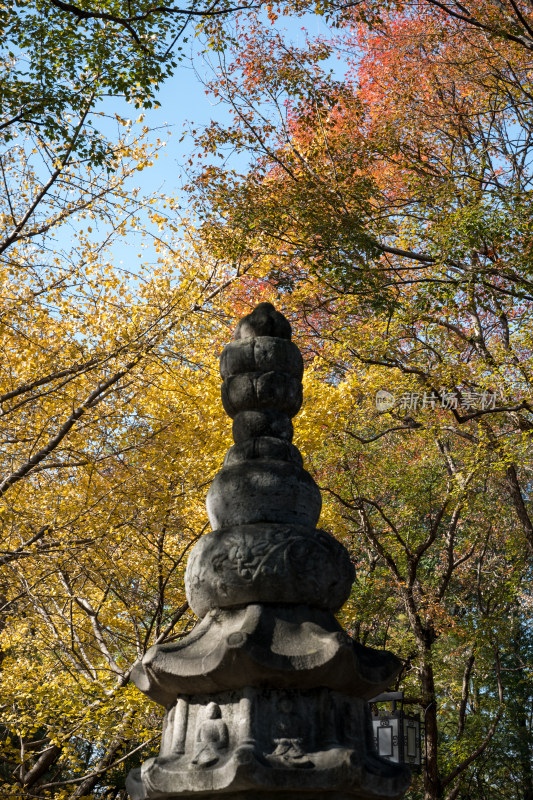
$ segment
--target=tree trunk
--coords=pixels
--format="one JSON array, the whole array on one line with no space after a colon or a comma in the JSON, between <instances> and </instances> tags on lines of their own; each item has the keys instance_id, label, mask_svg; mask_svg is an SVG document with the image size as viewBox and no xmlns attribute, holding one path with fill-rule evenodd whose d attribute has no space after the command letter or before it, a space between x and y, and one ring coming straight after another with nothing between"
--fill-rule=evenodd
<instances>
[{"instance_id":1,"label":"tree trunk","mask_svg":"<svg viewBox=\"0 0 533 800\"><path fill-rule=\"evenodd\" d=\"M427 645L424 649L421 677L421 685L423 701L425 712L425 759L424 782L424 800L441 800L441 784L438 766L438 744L437 711L433 668L431 662L431 652Z\"/></svg>"},{"instance_id":2,"label":"tree trunk","mask_svg":"<svg viewBox=\"0 0 533 800\"><path fill-rule=\"evenodd\" d=\"M53 744L45 750L42 753L35 764L23 777L22 782L25 788L29 788L33 786L48 770L57 760L61 754L61 748L57 745Z\"/></svg>"}]
</instances>

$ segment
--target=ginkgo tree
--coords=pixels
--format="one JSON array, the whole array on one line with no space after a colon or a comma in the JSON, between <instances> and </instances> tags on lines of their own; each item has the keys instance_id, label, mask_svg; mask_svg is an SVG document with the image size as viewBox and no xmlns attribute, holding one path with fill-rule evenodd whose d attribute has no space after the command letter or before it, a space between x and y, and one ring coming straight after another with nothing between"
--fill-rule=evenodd
<instances>
[{"instance_id":1,"label":"ginkgo tree","mask_svg":"<svg viewBox=\"0 0 533 800\"><path fill-rule=\"evenodd\" d=\"M132 274L114 269L83 233L77 236L70 269L38 269L45 253L37 248L27 254L26 274L36 279L20 285L7 268L4 273L2 450L1 565L3 778L7 794L69 790L79 796L89 794L114 763L136 750L154 735L149 725L159 721L150 709L134 731L128 721L139 715L139 697L132 701L127 687L131 666L153 641L167 639L189 621L182 583L185 553L204 527L203 489L224 436L210 436L209 387L216 387L214 360L203 356L213 339L210 318L217 295L235 275L192 248L178 257L176 243L165 250L165 264ZM116 790L121 790L124 774L119 766Z\"/></svg>"},{"instance_id":2,"label":"ginkgo tree","mask_svg":"<svg viewBox=\"0 0 533 800\"><path fill-rule=\"evenodd\" d=\"M14 347L19 355L16 369L6 366L0 398L11 421L6 436L6 468L0 480L0 496L46 461L80 420L138 366L171 327L180 324L172 314L173 302L143 329L117 325L116 332L95 351L94 312L97 318L124 293L128 282L145 280L136 274L119 276L101 253L117 238L155 226L152 235L159 242L161 229L174 225L160 208L156 213L157 198L142 199L134 176L152 163L161 144L140 127L143 113L135 123L111 109L113 99L138 113L154 105L158 86L174 72L181 55L180 44L189 26L209 32L209 23L218 27L237 8L225 2L162 7L146 3L75 4L57 1L8 3L0 11L0 102L0 264L2 287L2 319L6 321L6 347L11 349L10 335L28 327L27 345ZM67 397L63 415L50 416L36 438L21 439L15 432L17 416L43 397L59 396L72 383L84 382L85 393ZM220 287L208 266L199 279L200 295L191 305L195 308ZM43 341L30 341L29 330L42 329ZM51 322L53 343L45 332ZM238 5L241 14L248 8L245 3Z\"/></svg>"},{"instance_id":3,"label":"ginkgo tree","mask_svg":"<svg viewBox=\"0 0 533 800\"><path fill-rule=\"evenodd\" d=\"M398 397L425 396L413 378L388 378L386 366L353 364L350 349L379 343L376 329L364 324L356 308L346 318L338 305L335 314L321 324L323 366L312 383L315 394L306 429L314 435L308 451L327 500L329 525L350 543L358 571L351 607L344 610L355 634L363 640L391 648L402 656L406 667L401 683L409 700L423 709L425 725L425 794L429 797L460 797L473 777L483 785L495 783L490 766L491 743L499 752L498 726L506 727L509 744L518 738L514 715L505 711L519 688L509 678L520 674L525 689L531 662L509 633L527 629L528 568L527 543L519 527L505 487L505 475L496 455L473 421L459 437L450 423L450 413L435 401L408 413L395 414L376 408L375 396L384 384ZM517 796L528 783L530 753L526 748L519 760L515 751L512 755ZM499 784L503 795L511 790L512 779ZM331 372L341 372L342 379L331 387ZM529 467L528 453L524 451L519 462Z\"/></svg>"},{"instance_id":4,"label":"ginkgo tree","mask_svg":"<svg viewBox=\"0 0 533 800\"><path fill-rule=\"evenodd\" d=\"M214 471L225 437L212 429L220 424L220 414L208 397L218 389L215 369L205 367L191 332L209 341L209 326L183 326L187 333L167 339L165 352L156 352L117 394L102 401L96 414L69 437L69 453L75 453L79 466L54 464L13 487L4 505L3 522L10 543L16 544L31 530L46 528L45 536L31 547L13 548L4 565L4 630L2 673L3 723L6 727L4 774L10 792L17 796L17 784L25 790L85 796L101 783L120 792L124 779L124 760L158 736L159 716L128 684L130 668L152 642L169 640L191 623L183 590L183 573L187 551L205 527L204 497L206 480Z\"/></svg>"},{"instance_id":5,"label":"ginkgo tree","mask_svg":"<svg viewBox=\"0 0 533 800\"><path fill-rule=\"evenodd\" d=\"M163 16L148 5L75 6L64 4L5 4L1 10L0 233L0 330L3 356L0 371L0 514L2 541L0 556L1 752L2 794L19 798L31 793L85 796L108 779L113 791L122 792L124 759L151 740L151 726L159 721L150 708L139 723L143 700L131 701L127 687L130 667L151 642L171 637L189 621L181 580L185 553L204 525L202 506L197 514L194 496L212 468L209 453L221 437L209 441L194 377L210 372L196 343L210 338L209 316L221 292L239 274L187 242L187 224L175 235L176 226L163 209L176 204L173 198L142 198L137 175L153 162L161 145L148 129L111 111L108 95L120 96L139 112L151 105L158 85L176 66L173 46L191 20L229 12L228 5L191 6ZM137 240L149 236L160 263L125 268L112 262L112 244L120 239ZM168 442L168 475L159 473L164 463L162 439ZM200 448L196 436L205 444L206 460L189 458ZM191 448L182 446L191 435Z\"/></svg>"}]
</instances>

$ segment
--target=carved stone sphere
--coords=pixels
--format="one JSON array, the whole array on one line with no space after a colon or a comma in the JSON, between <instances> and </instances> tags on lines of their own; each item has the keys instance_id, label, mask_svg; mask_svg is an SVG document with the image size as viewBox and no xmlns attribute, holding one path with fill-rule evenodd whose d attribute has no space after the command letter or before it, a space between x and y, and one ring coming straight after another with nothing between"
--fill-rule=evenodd
<instances>
[{"instance_id":1,"label":"carved stone sphere","mask_svg":"<svg viewBox=\"0 0 533 800\"><path fill-rule=\"evenodd\" d=\"M212 608L231 608L254 603L303 604L336 612L348 598L355 574L348 552L341 543L328 533L295 525L269 524L255 524L234 527L204 535L192 550L188 561L185 580L187 597L192 610L201 618Z\"/></svg>"},{"instance_id":2,"label":"carved stone sphere","mask_svg":"<svg viewBox=\"0 0 533 800\"><path fill-rule=\"evenodd\" d=\"M223 380L242 373L253 372L281 372L289 374L301 381L303 375L304 367L302 356L297 346L288 340L277 337L267 336L259 336L252 338L229 342L224 348L220 357L220 373Z\"/></svg>"},{"instance_id":3,"label":"carved stone sphere","mask_svg":"<svg viewBox=\"0 0 533 800\"><path fill-rule=\"evenodd\" d=\"M213 530L231 526L266 522L299 524L314 528L319 519L322 501L320 491L310 474L295 463L262 459L256 459L225 467L216 474L207 494L206 504L208 516Z\"/></svg>"},{"instance_id":4,"label":"carved stone sphere","mask_svg":"<svg viewBox=\"0 0 533 800\"><path fill-rule=\"evenodd\" d=\"M250 439L262 437L271 437L280 439L291 443L293 435L293 425L288 415L275 409L258 409L254 410L247 410L237 413L233 420L232 432L235 443L242 443Z\"/></svg>"},{"instance_id":5,"label":"carved stone sphere","mask_svg":"<svg viewBox=\"0 0 533 800\"><path fill-rule=\"evenodd\" d=\"M246 373L233 376L224 380L221 392L223 408L232 419L241 411L265 408L271 408L285 413L290 417L296 416L303 402L302 391L302 385L299 380L288 374L273 371L269 372Z\"/></svg>"}]
</instances>

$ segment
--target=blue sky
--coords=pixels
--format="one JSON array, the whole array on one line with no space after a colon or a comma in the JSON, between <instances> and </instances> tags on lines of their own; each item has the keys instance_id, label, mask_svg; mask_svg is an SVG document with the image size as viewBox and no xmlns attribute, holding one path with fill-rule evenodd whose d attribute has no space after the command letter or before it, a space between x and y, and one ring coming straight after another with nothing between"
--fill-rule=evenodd
<instances>
[{"instance_id":1,"label":"blue sky","mask_svg":"<svg viewBox=\"0 0 533 800\"><path fill-rule=\"evenodd\" d=\"M222 123L231 121L225 104L215 102L214 98L207 96L201 78L206 76L207 69L201 54L201 43L194 39L184 46L184 53L188 56L178 67L173 77L163 85L157 98L161 105L159 109L150 111L146 114L145 123L154 127L166 125L171 133L166 149L166 154L162 154L148 176L148 172L140 174L144 185L154 187L162 185L167 192L174 192L179 186L179 166L193 150L193 140L188 136L180 144L179 140L188 122L197 128L207 125L212 118ZM308 14L303 17L282 17L275 29L284 31L288 40L301 45L306 37L303 29L308 29L311 35L326 34L327 28L323 20L319 15ZM337 66L336 60L331 66Z\"/></svg>"},{"instance_id":2,"label":"blue sky","mask_svg":"<svg viewBox=\"0 0 533 800\"><path fill-rule=\"evenodd\" d=\"M213 119L223 124L231 121L227 106L207 94L202 80L209 72L201 53L201 42L193 37L184 47L185 58L178 66L173 76L163 84L157 96L161 107L147 111L143 123L154 130L153 139L157 136L167 142L153 166L135 174L130 186L138 185L144 196L162 193L178 196L183 205L187 205L187 194L179 191L184 179L183 167L194 149L194 142L188 131L190 127L197 129L207 125ZM135 272L135 264L151 262L155 257L155 252L145 241L141 249L141 237L130 238L126 241L120 240L111 248L111 259L118 266L122 264ZM305 37L304 27L312 34L327 34L327 29L322 18L317 15L309 14L302 18L282 18L277 28L285 31L288 40L301 45ZM135 119L138 115L133 107L123 102L115 100L109 102L109 111L119 113L122 117ZM245 156L232 164L245 169ZM99 231L94 231L95 238L99 238ZM63 231L57 239L62 239Z\"/></svg>"}]
</instances>

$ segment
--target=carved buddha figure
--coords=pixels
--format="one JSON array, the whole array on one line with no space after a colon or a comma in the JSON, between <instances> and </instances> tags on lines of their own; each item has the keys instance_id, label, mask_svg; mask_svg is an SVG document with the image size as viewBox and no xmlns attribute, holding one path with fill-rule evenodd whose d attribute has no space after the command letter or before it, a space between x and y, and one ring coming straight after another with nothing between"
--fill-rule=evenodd
<instances>
[{"instance_id":1,"label":"carved buddha figure","mask_svg":"<svg viewBox=\"0 0 533 800\"><path fill-rule=\"evenodd\" d=\"M199 766L207 767L216 763L220 756L220 752L224 750L228 747L228 729L226 724L221 718L221 711L219 705L214 702L210 702L206 707L204 720L199 723L196 738L198 744L192 763Z\"/></svg>"}]
</instances>

